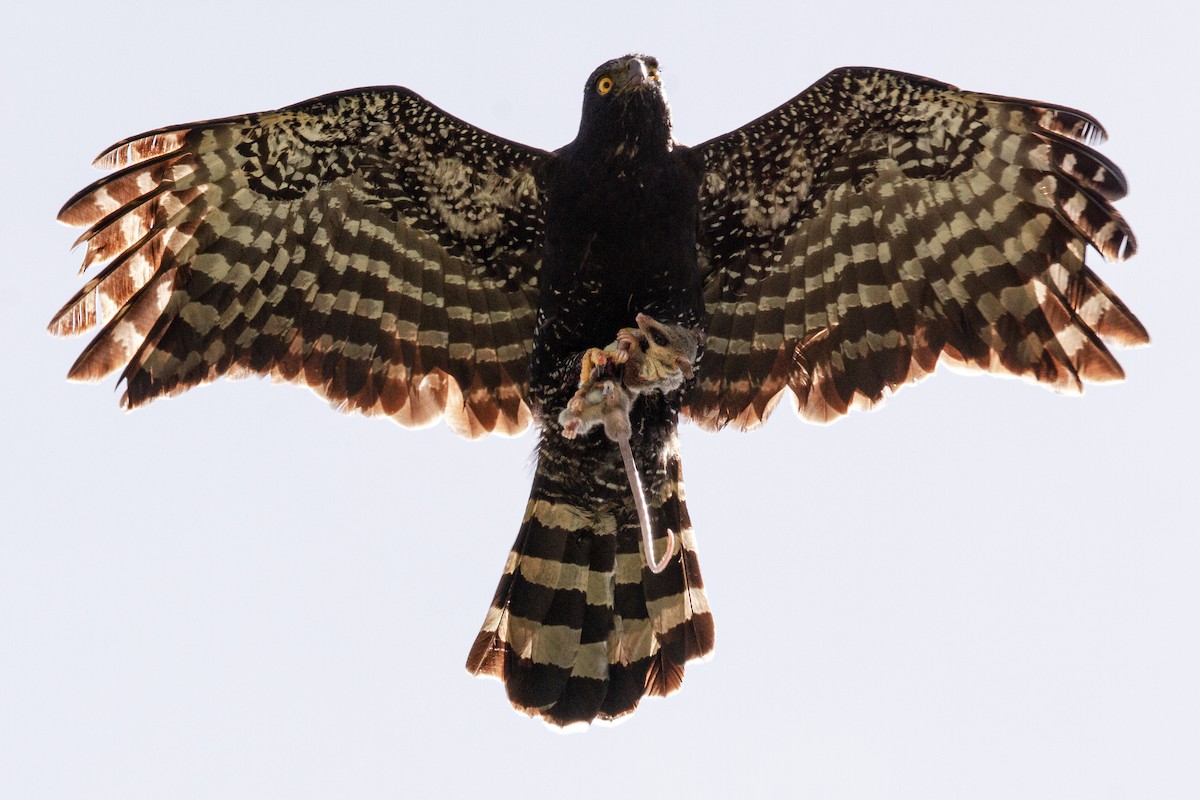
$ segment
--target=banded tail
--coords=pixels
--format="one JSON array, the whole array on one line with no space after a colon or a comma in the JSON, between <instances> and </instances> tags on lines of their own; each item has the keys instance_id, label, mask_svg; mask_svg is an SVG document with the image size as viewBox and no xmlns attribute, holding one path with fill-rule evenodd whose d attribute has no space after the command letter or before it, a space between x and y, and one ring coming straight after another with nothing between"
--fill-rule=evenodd
<instances>
[{"instance_id":1,"label":"banded tail","mask_svg":"<svg viewBox=\"0 0 1200 800\"><path fill-rule=\"evenodd\" d=\"M558 727L622 717L634 711L644 695L669 695L681 686L686 661L707 656L713 649L713 624L699 571L695 540L686 508L676 439L673 432L657 447L633 437L640 464L659 466L643 473L658 554L665 551L668 528L678 532L676 549L663 573L651 573L642 550L640 527L615 443L602 439L603 433L571 442L548 430L543 433L537 470L523 522L485 621L467 659L468 672L500 678L514 707Z\"/></svg>"}]
</instances>

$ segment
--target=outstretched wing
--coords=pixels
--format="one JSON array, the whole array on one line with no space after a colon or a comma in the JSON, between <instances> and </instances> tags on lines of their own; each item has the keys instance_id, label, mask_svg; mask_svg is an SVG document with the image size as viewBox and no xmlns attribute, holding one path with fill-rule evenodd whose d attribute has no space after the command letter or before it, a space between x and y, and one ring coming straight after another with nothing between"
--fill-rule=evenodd
<instances>
[{"instance_id":1,"label":"outstretched wing","mask_svg":"<svg viewBox=\"0 0 1200 800\"><path fill-rule=\"evenodd\" d=\"M272 112L160 129L117 143L96 160L97 167L119 169L68 200L58 219L88 228L78 241L88 243L83 267L109 262L54 318L49 330L66 336L104 325L70 370L70 378L93 380L122 366L127 408L227 375L261 374L305 384L345 409L389 416L408 426L429 425L444 413L452 428L465 435L518 432L530 424L527 364L532 345L543 222L534 171L549 154L493 136L443 112L405 88L381 87L332 94Z\"/></svg>"},{"instance_id":2,"label":"outstretched wing","mask_svg":"<svg viewBox=\"0 0 1200 800\"><path fill-rule=\"evenodd\" d=\"M684 412L706 428L758 426L788 386L805 418L827 422L855 407L871 407L900 385L921 379L942 359L967 367L1029 378L1062 390L1081 390L1082 382L1120 379L1122 371L1102 341L1131 346L1149 341L1143 326L1083 262L1087 244L1109 259L1128 257L1136 249L1132 232L1111 203L1127 192L1121 171L1085 144L1104 135L1097 121L1080 112L1040 103L966 92L917 76L864 68L834 70L799 96L749 125L694 148L704 160L699 251L708 317L706 351Z\"/></svg>"}]
</instances>

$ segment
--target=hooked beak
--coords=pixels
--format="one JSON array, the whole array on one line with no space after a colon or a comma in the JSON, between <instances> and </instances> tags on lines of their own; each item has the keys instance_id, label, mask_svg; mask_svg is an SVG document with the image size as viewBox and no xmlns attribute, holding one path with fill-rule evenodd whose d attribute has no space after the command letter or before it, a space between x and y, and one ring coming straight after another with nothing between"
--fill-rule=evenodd
<instances>
[{"instance_id":1,"label":"hooked beak","mask_svg":"<svg viewBox=\"0 0 1200 800\"><path fill-rule=\"evenodd\" d=\"M628 63L628 69L626 77L620 89L621 93L643 87L650 83L649 73L644 62L638 58L632 58Z\"/></svg>"}]
</instances>

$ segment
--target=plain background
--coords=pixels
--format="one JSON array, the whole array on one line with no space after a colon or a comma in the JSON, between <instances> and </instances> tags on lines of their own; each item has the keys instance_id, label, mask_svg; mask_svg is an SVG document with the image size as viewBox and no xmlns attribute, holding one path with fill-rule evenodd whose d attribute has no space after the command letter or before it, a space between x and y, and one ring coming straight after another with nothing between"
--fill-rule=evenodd
<instances>
[{"instance_id":1,"label":"plain background","mask_svg":"<svg viewBox=\"0 0 1200 800\"><path fill-rule=\"evenodd\" d=\"M7 798L287 798L437 796L948 798L1194 798L1200 796L1200 554L1194 508L1196 491L1196 130L1194 19L1155 3L1038 3L737 3L612 3L441 7L433 3L23 3L7 12L3 63L0 332L5 343L0 415L0 796ZM52 219L63 200L97 175L87 164L109 142L158 125L266 109L351 86L399 82L491 132L551 149L574 137L583 81L597 63L632 50L660 57L680 140L696 144L772 109L837 65L869 63L928 75L971 89L1044 99L1093 112L1112 134L1103 150L1127 171L1133 193L1120 206L1139 234L1140 255L1099 271L1148 325L1154 346L1119 354L1130 380L1070 399L1015 381L944 374L901 392L883 409L822 428L801 423L783 406L764 431L749 435L682 432L689 499L719 634L715 660L690 667L681 693L648 703L625 724L562 737L510 711L499 684L470 678L462 667L524 510L532 439L459 441L442 426L422 431L332 413L307 391L258 381L222 382L125 416L108 382L70 386L62 377L84 342L51 340L43 327L78 283L72 233Z\"/></svg>"}]
</instances>

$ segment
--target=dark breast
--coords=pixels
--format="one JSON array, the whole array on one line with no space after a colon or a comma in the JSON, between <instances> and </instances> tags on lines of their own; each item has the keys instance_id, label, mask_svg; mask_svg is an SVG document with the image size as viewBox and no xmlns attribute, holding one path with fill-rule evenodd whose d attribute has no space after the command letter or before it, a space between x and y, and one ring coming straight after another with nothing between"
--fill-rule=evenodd
<instances>
[{"instance_id":1,"label":"dark breast","mask_svg":"<svg viewBox=\"0 0 1200 800\"><path fill-rule=\"evenodd\" d=\"M565 147L550 164L541 177L545 209L545 247L540 275L541 301L532 368L532 389L548 410L559 408L573 394L578 375L559 374L564 360L589 348L606 346L621 327L633 327L636 314L642 311L662 321L698 326L704 317L696 254L700 171L698 161L686 148L677 148L652 159L585 160Z\"/></svg>"}]
</instances>

